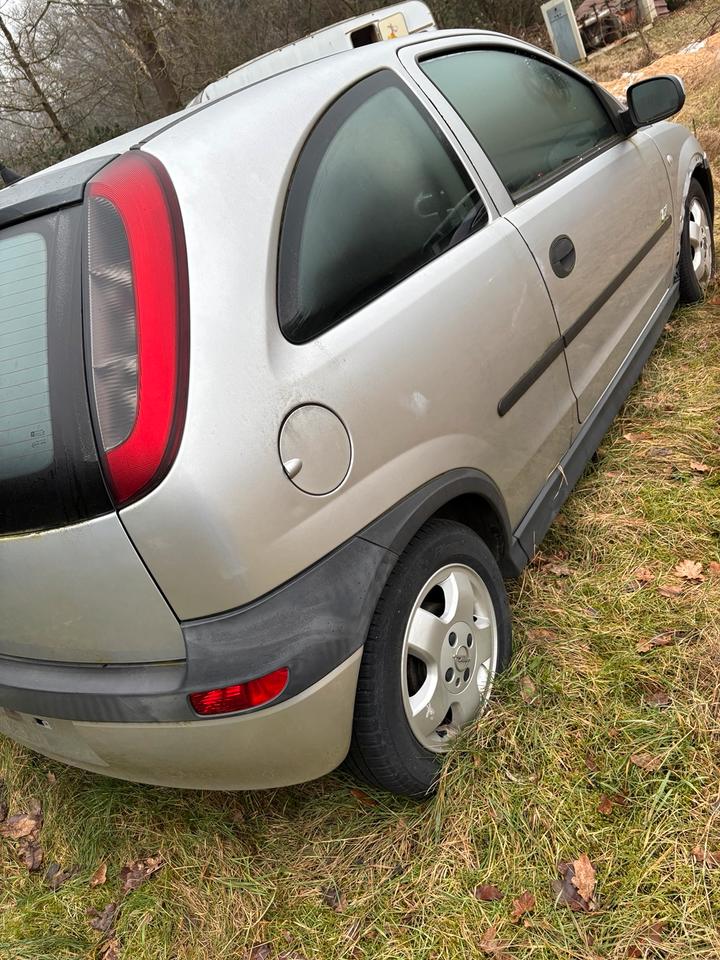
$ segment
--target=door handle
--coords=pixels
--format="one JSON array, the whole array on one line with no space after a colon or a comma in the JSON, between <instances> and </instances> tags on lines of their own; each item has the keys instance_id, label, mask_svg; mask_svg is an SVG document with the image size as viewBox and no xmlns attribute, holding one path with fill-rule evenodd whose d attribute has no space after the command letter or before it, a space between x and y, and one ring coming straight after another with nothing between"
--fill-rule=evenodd
<instances>
[{"instance_id":1,"label":"door handle","mask_svg":"<svg viewBox=\"0 0 720 960\"><path fill-rule=\"evenodd\" d=\"M550 264L555 275L561 278L565 278L573 271L576 261L576 251L572 240L566 235L560 235L554 239L550 246L549 254Z\"/></svg>"}]
</instances>

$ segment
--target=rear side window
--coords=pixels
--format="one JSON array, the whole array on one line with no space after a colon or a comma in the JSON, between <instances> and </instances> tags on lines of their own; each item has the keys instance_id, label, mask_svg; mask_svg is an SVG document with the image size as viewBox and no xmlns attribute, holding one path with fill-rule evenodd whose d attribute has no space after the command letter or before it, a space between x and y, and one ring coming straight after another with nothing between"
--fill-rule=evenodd
<instances>
[{"instance_id":1,"label":"rear side window","mask_svg":"<svg viewBox=\"0 0 720 960\"><path fill-rule=\"evenodd\" d=\"M603 104L590 85L542 60L518 52L484 49L447 54L424 61L419 65L459 114L479 142L513 199L518 200L544 186L604 146L617 139L617 132Z\"/></svg>"},{"instance_id":2,"label":"rear side window","mask_svg":"<svg viewBox=\"0 0 720 960\"><path fill-rule=\"evenodd\" d=\"M480 195L436 124L389 71L383 71L357 84L333 104L314 129L301 154L289 190L281 235L278 280L278 305L281 328L288 339L296 343L307 342L361 308L487 222L487 212Z\"/></svg>"},{"instance_id":3,"label":"rear side window","mask_svg":"<svg viewBox=\"0 0 720 960\"><path fill-rule=\"evenodd\" d=\"M48 378L47 313L47 245L42 234L29 230L0 240L0 385L0 480L34 473L47 468L53 461L53 445Z\"/></svg>"}]
</instances>

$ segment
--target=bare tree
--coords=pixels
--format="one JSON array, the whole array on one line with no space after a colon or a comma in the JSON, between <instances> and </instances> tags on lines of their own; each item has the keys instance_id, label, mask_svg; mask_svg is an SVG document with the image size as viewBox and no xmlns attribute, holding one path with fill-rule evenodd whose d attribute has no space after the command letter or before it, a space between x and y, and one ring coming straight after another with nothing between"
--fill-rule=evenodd
<instances>
[{"instance_id":1,"label":"bare tree","mask_svg":"<svg viewBox=\"0 0 720 960\"><path fill-rule=\"evenodd\" d=\"M5 38L11 55L20 71L34 92L37 102L49 119L57 134L64 143L69 146L71 142L70 134L54 110L37 77L34 68L25 56L7 25L5 18L0 13L0 30Z\"/></svg>"}]
</instances>

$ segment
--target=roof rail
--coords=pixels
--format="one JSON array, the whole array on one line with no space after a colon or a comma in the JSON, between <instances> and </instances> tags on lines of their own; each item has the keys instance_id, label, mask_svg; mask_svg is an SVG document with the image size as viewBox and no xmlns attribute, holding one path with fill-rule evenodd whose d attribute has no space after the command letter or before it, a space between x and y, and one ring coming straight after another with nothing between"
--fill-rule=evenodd
<instances>
[{"instance_id":1,"label":"roof rail","mask_svg":"<svg viewBox=\"0 0 720 960\"><path fill-rule=\"evenodd\" d=\"M342 51L364 46L376 42L436 29L436 23L428 6L419 0L408 0L400 3L349 19L322 29L295 42L269 52L239 66L220 79L208 85L189 103L188 107L210 101L297 66L315 61Z\"/></svg>"}]
</instances>

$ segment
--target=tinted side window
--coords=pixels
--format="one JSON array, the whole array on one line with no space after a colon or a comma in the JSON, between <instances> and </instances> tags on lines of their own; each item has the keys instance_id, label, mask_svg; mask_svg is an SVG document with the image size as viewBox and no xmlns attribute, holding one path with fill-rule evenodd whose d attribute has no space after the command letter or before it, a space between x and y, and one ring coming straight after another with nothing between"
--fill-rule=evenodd
<instances>
[{"instance_id":1,"label":"tinted side window","mask_svg":"<svg viewBox=\"0 0 720 960\"><path fill-rule=\"evenodd\" d=\"M278 293L279 314L282 331L292 342L306 342L353 313L487 222L487 213L479 194L437 126L389 71L378 73L356 85L333 104L315 128L302 151L289 190L280 242Z\"/></svg>"},{"instance_id":2,"label":"tinted side window","mask_svg":"<svg viewBox=\"0 0 720 960\"><path fill-rule=\"evenodd\" d=\"M614 126L602 103L591 87L575 77L543 61L520 53L486 49L460 52L429 59L421 63L421 68L453 106L478 140L511 195L516 199L617 136Z\"/></svg>"}]
</instances>

